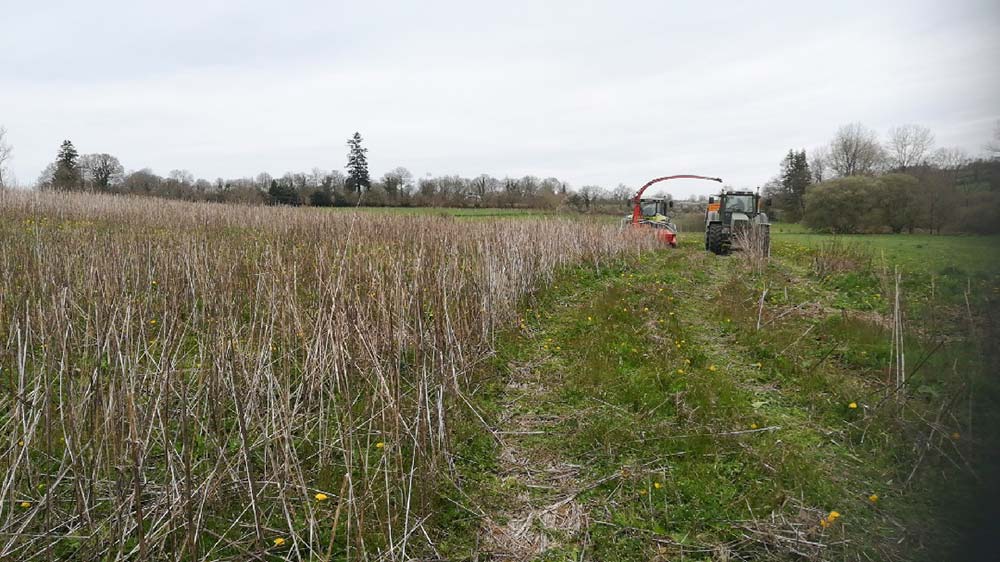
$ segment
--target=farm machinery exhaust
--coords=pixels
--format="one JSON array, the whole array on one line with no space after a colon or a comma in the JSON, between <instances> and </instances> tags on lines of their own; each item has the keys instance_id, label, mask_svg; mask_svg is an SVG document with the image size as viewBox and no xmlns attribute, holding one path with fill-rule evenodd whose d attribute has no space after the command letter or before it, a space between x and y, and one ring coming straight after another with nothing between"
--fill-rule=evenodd
<instances>
[{"instance_id":1,"label":"farm machinery exhaust","mask_svg":"<svg viewBox=\"0 0 1000 562\"><path fill-rule=\"evenodd\" d=\"M768 257L770 250L769 220L763 209L771 202L767 199L762 199L758 191L731 191L723 188L718 195L710 197L705 212L705 249L716 254L727 254L733 249L756 249ZM643 197L643 193L651 186L657 183L674 179L695 179L722 182L720 178L692 175L672 175L653 179L643 185L629 201L633 210L622 221L633 226L653 229L658 239L672 247L677 247L678 228L671 220L671 211L674 207L674 201L666 196Z\"/></svg>"}]
</instances>

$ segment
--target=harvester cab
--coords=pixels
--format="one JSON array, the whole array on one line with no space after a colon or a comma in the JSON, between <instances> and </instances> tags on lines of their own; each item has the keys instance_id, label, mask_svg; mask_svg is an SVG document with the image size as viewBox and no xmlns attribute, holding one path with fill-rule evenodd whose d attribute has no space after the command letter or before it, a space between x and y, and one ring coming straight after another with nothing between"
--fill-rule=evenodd
<instances>
[{"instance_id":1,"label":"harvester cab","mask_svg":"<svg viewBox=\"0 0 1000 562\"><path fill-rule=\"evenodd\" d=\"M678 229L671 219L672 211L674 203L669 197L658 196L660 197L643 197L638 200L639 218L635 224L656 229L657 238L674 248L677 244L676 235ZM634 211L626 215L623 219L624 224L633 222L634 216Z\"/></svg>"},{"instance_id":2,"label":"harvester cab","mask_svg":"<svg viewBox=\"0 0 1000 562\"><path fill-rule=\"evenodd\" d=\"M677 247L677 227L670 219L673 202L670 197L643 197L643 193L651 186L659 182L678 179L689 179L708 180L721 183L722 179L695 175L683 174L656 178L649 181L637 190L635 195L629 199L629 203L632 207L632 212L624 217L623 225L629 224L633 226L650 228L654 229L657 238L672 247Z\"/></svg>"},{"instance_id":3,"label":"harvester cab","mask_svg":"<svg viewBox=\"0 0 1000 562\"><path fill-rule=\"evenodd\" d=\"M657 217L668 217L673 207L673 200L667 197L645 197L640 199L640 210L643 220L657 220Z\"/></svg>"},{"instance_id":4,"label":"harvester cab","mask_svg":"<svg viewBox=\"0 0 1000 562\"><path fill-rule=\"evenodd\" d=\"M725 254L734 249L750 250L755 249L769 257L770 247L769 221L764 209L769 206L770 201L761 197L757 191L731 191L723 189L718 196L710 197L706 212L705 248L716 254Z\"/></svg>"}]
</instances>

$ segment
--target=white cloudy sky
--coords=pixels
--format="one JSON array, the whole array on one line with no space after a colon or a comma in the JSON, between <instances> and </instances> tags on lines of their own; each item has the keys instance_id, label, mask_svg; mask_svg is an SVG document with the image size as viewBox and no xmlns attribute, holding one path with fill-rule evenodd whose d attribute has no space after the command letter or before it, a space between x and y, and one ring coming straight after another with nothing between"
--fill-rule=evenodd
<instances>
[{"instance_id":1,"label":"white cloudy sky","mask_svg":"<svg viewBox=\"0 0 1000 562\"><path fill-rule=\"evenodd\" d=\"M128 170L149 167L162 174L181 168L208 179L344 167L346 138L357 129L366 137L373 173L404 165L414 173L557 176L573 184L635 185L657 175L680 173L718 175L734 186L757 186L776 173L779 159L790 148L825 144L839 125L858 120L884 134L893 125L918 122L934 130L939 145L980 153L1000 116L1000 4L996 0L906 1L770 2L413 1L380 2L53 1L0 0L0 120L16 150L11 166L21 184L31 184L67 138L83 153L106 152L117 155Z\"/></svg>"}]
</instances>

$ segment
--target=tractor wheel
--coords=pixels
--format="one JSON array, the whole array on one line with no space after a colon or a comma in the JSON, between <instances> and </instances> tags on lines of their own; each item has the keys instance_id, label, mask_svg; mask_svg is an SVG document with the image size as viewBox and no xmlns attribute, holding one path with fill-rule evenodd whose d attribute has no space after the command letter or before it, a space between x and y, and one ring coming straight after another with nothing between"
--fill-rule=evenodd
<instances>
[{"instance_id":1,"label":"tractor wheel","mask_svg":"<svg viewBox=\"0 0 1000 562\"><path fill-rule=\"evenodd\" d=\"M724 254L722 224L710 224L707 231L707 249L712 252L718 255Z\"/></svg>"}]
</instances>

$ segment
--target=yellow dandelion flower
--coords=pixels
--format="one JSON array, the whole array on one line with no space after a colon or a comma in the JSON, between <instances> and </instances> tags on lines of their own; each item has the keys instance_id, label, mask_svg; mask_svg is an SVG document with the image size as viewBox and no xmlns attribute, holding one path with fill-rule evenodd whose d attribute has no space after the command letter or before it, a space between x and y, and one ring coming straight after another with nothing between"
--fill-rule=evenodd
<instances>
[{"instance_id":1,"label":"yellow dandelion flower","mask_svg":"<svg viewBox=\"0 0 1000 562\"><path fill-rule=\"evenodd\" d=\"M588 316L587 319L588 323L590 321L592 321L592 317L590 316Z\"/></svg>"},{"instance_id":2,"label":"yellow dandelion flower","mask_svg":"<svg viewBox=\"0 0 1000 562\"><path fill-rule=\"evenodd\" d=\"M18 446L22 447L24 446L24 442L23 440L19 440L17 444L18 444Z\"/></svg>"},{"instance_id":3,"label":"yellow dandelion flower","mask_svg":"<svg viewBox=\"0 0 1000 562\"><path fill-rule=\"evenodd\" d=\"M327 500L328 498L327 494L321 493L316 493L314 497L315 497L316 500L321 502Z\"/></svg>"},{"instance_id":4,"label":"yellow dandelion flower","mask_svg":"<svg viewBox=\"0 0 1000 562\"><path fill-rule=\"evenodd\" d=\"M856 402L852 402L847 406L851 409L857 409L858 406Z\"/></svg>"},{"instance_id":5,"label":"yellow dandelion flower","mask_svg":"<svg viewBox=\"0 0 1000 562\"><path fill-rule=\"evenodd\" d=\"M871 503L875 503L878 501L879 497L878 495L873 493L869 496L868 497L868 498Z\"/></svg>"},{"instance_id":6,"label":"yellow dandelion flower","mask_svg":"<svg viewBox=\"0 0 1000 562\"><path fill-rule=\"evenodd\" d=\"M152 325L156 325L157 324L157 320L156 319L152 319L148 322Z\"/></svg>"},{"instance_id":7,"label":"yellow dandelion flower","mask_svg":"<svg viewBox=\"0 0 1000 562\"><path fill-rule=\"evenodd\" d=\"M829 526L830 522L825 518L820 519L820 523L821 527L825 528Z\"/></svg>"},{"instance_id":8,"label":"yellow dandelion flower","mask_svg":"<svg viewBox=\"0 0 1000 562\"><path fill-rule=\"evenodd\" d=\"M677 369L677 373L679 374L683 374L686 372L682 369Z\"/></svg>"},{"instance_id":9,"label":"yellow dandelion flower","mask_svg":"<svg viewBox=\"0 0 1000 562\"><path fill-rule=\"evenodd\" d=\"M834 521L842 515L839 512L835 511L831 511L829 515L828 516L829 521L832 522Z\"/></svg>"},{"instance_id":10,"label":"yellow dandelion flower","mask_svg":"<svg viewBox=\"0 0 1000 562\"><path fill-rule=\"evenodd\" d=\"M377 442L375 445L375 447L380 449L384 448L385 444L384 442Z\"/></svg>"},{"instance_id":11,"label":"yellow dandelion flower","mask_svg":"<svg viewBox=\"0 0 1000 562\"><path fill-rule=\"evenodd\" d=\"M32 504L30 503L32 502L24 501L19 505L23 508L30 508Z\"/></svg>"},{"instance_id":12,"label":"yellow dandelion flower","mask_svg":"<svg viewBox=\"0 0 1000 562\"><path fill-rule=\"evenodd\" d=\"M655 482L654 484L654 488L659 489L663 486L662 485L660 482Z\"/></svg>"},{"instance_id":13,"label":"yellow dandelion flower","mask_svg":"<svg viewBox=\"0 0 1000 562\"><path fill-rule=\"evenodd\" d=\"M708 367L708 370L713 372L717 370L717 367L713 364Z\"/></svg>"},{"instance_id":14,"label":"yellow dandelion flower","mask_svg":"<svg viewBox=\"0 0 1000 562\"><path fill-rule=\"evenodd\" d=\"M273 539L273 544L276 546L280 546L284 545L286 541L285 539L281 537L276 537L278 538Z\"/></svg>"},{"instance_id":15,"label":"yellow dandelion flower","mask_svg":"<svg viewBox=\"0 0 1000 562\"><path fill-rule=\"evenodd\" d=\"M759 426L755 423L753 423L750 425L750 429L757 429L758 427Z\"/></svg>"},{"instance_id":16,"label":"yellow dandelion flower","mask_svg":"<svg viewBox=\"0 0 1000 562\"><path fill-rule=\"evenodd\" d=\"M649 308L648 307L644 307L643 310L645 312L649 312Z\"/></svg>"}]
</instances>

